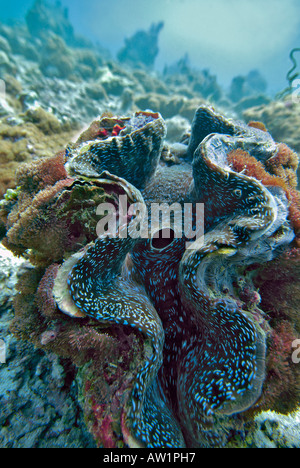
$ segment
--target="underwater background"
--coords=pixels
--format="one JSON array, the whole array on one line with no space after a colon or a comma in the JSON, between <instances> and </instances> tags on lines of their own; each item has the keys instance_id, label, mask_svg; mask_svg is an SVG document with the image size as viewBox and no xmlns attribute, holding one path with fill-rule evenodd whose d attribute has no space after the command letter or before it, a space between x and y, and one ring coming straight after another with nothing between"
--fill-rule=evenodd
<instances>
[{"instance_id":1,"label":"underwater background","mask_svg":"<svg viewBox=\"0 0 300 468\"><path fill-rule=\"evenodd\" d=\"M300 297L300 214L299 171L300 131L300 3L296 0L211 0L112 0L108 3L94 0L17 0L13 3L0 0L0 443L1 448L66 447L82 448L173 447L233 447L300 448L300 351L299 301ZM116 206L118 196L125 193L132 203L204 204L204 245L188 252L180 238L164 243L150 239L140 243L132 239L97 239L97 206L103 202Z\"/></svg>"}]
</instances>

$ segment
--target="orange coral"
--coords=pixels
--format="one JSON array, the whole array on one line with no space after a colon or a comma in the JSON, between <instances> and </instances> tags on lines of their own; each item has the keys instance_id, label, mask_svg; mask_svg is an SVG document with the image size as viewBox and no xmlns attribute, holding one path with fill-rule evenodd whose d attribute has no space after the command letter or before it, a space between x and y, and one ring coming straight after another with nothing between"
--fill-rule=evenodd
<instances>
[{"instance_id":1,"label":"orange coral","mask_svg":"<svg viewBox=\"0 0 300 468\"><path fill-rule=\"evenodd\" d=\"M279 143L277 147L277 153L273 157L269 159L265 162L266 168L270 173L283 179L287 183L289 187L293 188L297 188L297 176L296 172L298 167L299 159L297 153L293 151L290 147L283 143Z\"/></svg>"},{"instance_id":2,"label":"orange coral","mask_svg":"<svg viewBox=\"0 0 300 468\"><path fill-rule=\"evenodd\" d=\"M64 165L66 161L65 156L65 152L63 151L50 158L44 158L30 163L24 164L16 171L16 181L17 185L22 187L23 190L32 193L36 193L49 186L53 186L57 182L68 178Z\"/></svg>"},{"instance_id":3,"label":"orange coral","mask_svg":"<svg viewBox=\"0 0 300 468\"><path fill-rule=\"evenodd\" d=\"M232 151L227 155L227 159L230 165L234 171L239 172L243 172L245 175L253 177L261 181L264 185L279 186L285 189L286 185L284 181L278 177L274 176L267 172L263 164L254 157L247 152L239 148L239 149Z\"/></svg>"},{"instance_id":4,"label":"orange coral","mask_svg":"<svg viewBox=\"0 0 300 468\"><path fill-rule=\"evenodd\" d=\"M267 129L263 123L259 121L250 121L248 124L249 127L257 128L257 129L267 132Z\"/></svg>"}]
</instances>

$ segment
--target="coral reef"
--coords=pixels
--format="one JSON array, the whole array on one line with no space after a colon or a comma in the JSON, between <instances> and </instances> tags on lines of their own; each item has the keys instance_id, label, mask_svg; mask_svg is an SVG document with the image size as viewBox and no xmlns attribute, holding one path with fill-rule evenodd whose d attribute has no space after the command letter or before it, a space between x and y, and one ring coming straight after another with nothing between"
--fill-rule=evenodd
<instances>
[{"instance_id":1,"label":"coral reef","mask_svg":"<svg viewBox=\"0 0 300 468\"><path fill-rule=\"evenodd\" d=\"M46 39L44 50L45 53L41 59L40 64L40 68L42 72L45 76L56 76L59 78L66 78L71 76L74 71L75 63L71 52L64 43L63 39L58 36L53 35Z\"/></svg>"},{"instance_id":2,"label":"coral reef","mask_svg":"<svg viewBox=\"0 0 300 468\"><path fill-rule=\"evenodd\" d=\"M191 66L188 54L187 54L173 65L165 66L163 74L166 84L170 86L176 86L178 90L178 94L186 95L188 97L192 97L197 94L206 99L211 99L212 101L217 102L224 96L221 88L217 81L217 77L213 75L206 69L200 71L195 69ZM189 85L187 88L187 82L188 81Z\"/></svg>"},{"instance_id":3,"label":"coral reef","mask_svg":"<svg viewBox=\"0 0 300 468\"><path fill-rule=\"evenodd\" d=\"M2 198L8 188L13 188L15 181L15 173L21 162L27 162L40 157L51 156L67 144L78 130L74 129L69 125L61 124L54 115L39 107L27 110L17 122L9 117L3 118L0 124L0 153L1 157L0 168L1 175L0 182L0 198Z\"/></svg>"},{"instance_id":4,"label":"coral reef","mask_svg":"<svg viewBox=\"0 0 300 468\"><path fill-rule=\"evenodd\" d=\"M84 38L76 35L73 27L68 18L68 8L63 8L59 1L53 4L43 0L36 0L31 8L26 12L26 23L30 34L34 37L38 37L42 39L54 33L62 37L69 45L77 47L89 45L88 41Z\"/></svg>"},{"instance_id":5,"label":"coral reef","mask_svg":"<svg viewBox=\"0 0 300 468\"><path fill-rule=\"evenodd\" d=\"M53 113L61 123L71 122L73 124L86 125L104 111L111 111L116 114L138 110L150 109L160 112L163 118L171 118L177 114L192 120L196 108L207 100L213 104L217 103L223 108L228 110L239 104L238 97L234 95L234 103L217 81L217 77L208 70L198 70L191 65L187 55L172 66L166 66L163 74L150 70L158 53L158 39L163 23L153 24L148 31L139 31L126 41L126 45L119 53L120 63L113 62L110 53L98 44L94 44L77 35L68 17L68 12L59 3L53 4L43 0L37 0L26 14L26 23L12 26L0 23L0 66L1 76L9 75L17 78L22 88L14 97L16 105L24 111L37 106ZM263 80L257 72L250 72L246 79L248 89L240 94L241 99L250 99L240 105L240 111L259 102L268 102L268 98L262 93L257 102L257 91L264 92ZM0 101L0 112L15 117L14 107L8 102L2 107Z\"/></svg>"},{"instance_id":6,"label":"coral reef","mask_svg":"<svg viewBox=\"0 0 300 468\"><path fill-rule=\"evenodd\" d=\"M0 215L6 229L5 245L15 253L29 258L34 266L22 275L17 285L18 293L14 301L15 316L10 329L18 338L32 342L37 347L57 354L78 367L86 422L99 447L206 447L227 445L230 438L243 432L258 411L274 409L287 413L296 409L299 401L297 386L299 371L290 358L291 343L299 336L299 322L296 305L298 298L292 299L291 288L298 288L299 268L299 194L296 187L297 156L285 145L276 143L263 126L256 123L249 125L226 118L206 106L200 106L195 113L191 129L178 143L165 143L166 126L160 114L153 112L138 112L128 117L103 115L92 123L64 152L20 167L15 178L18 190L7 196L1 207ZM180 236L175 221L170 225L164 219L147 225L155 203L191 210L197 224L198 206L204 203L203 236L194 231L194 237L184 228ZM274 282L274 270L282 273ZM112 216L104 214L110 209L114 210Z\"/></svg>"},{"instance_id":7,"label":"coral reef","mask_svg":"<svg viewBox=\"0 0 300 468\"><path fill-rule=\"evenodd\" d=\"M163 21L156 24L152 24L148 32L144 31L137 31L131 38L125 39L125 46L120 50L118 54L118 58L121 63L123 62L128 63L133 66L145 66L149 68L153 67L156 57L159 51L158 46L158 37L160 32L164 25Z\"/></svg>"}]
</instances>

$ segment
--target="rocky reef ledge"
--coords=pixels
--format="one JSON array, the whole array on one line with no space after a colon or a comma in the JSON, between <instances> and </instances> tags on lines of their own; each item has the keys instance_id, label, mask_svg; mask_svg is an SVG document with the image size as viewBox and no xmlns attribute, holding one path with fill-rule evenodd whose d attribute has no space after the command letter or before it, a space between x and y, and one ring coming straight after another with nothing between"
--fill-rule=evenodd
<instances>
[{"instance_id":1,"label":"rocky reef ledge","mask_svg":"<svg viewBox=\"0 0 300 468\"><path fill-rule=\"evenodd\" d=\"M0 403L1 407L0 424L0 448L87 448L96 446L84 423L81 409L78 399L78 386L75 378L76 373L68 363L52 353L47 353L37 349L30 343L17 340L9 330L10 323L13 318L12 299L15 294L15 285L20 274L30 267L27 262L16 257L0 244L0 339L4 341L6 350L6 362L0 362Z\"/></svg>"}]
</instances>

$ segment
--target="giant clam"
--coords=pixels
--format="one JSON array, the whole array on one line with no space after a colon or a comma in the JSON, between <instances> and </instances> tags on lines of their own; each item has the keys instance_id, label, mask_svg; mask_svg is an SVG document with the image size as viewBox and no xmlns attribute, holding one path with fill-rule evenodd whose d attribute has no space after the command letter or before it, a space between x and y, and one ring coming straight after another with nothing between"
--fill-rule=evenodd
<instances>
[{"instance_id":1,"label":"giant clam","mask_svg":"<svg viewBox=\"0 0 300 468\"><path fill-rule=\"evenodd\" d=\"M79 174L88 177L98 177L104 169L124 178L129 182L140 188L144 186L146 181L153 175L159 160L164 139L166 135L166 127L163 119L158 113L144 112L137 112L130 118L121 118L103 117L98 123L98 133L102 139L94 139L90 141L79 142L71 148L69 148L69 156L67 164L67 168L71 174Z\"/></svg>"},{"instance_id":2,"label":"giant clam","mask_svg":"<svg viewBox=\"0 0 300 468\"><path fill-rule=\"evenodd\" d=\"M269 133L223 117L207 106L202 106L196 112L189 136L178 146L164 146L166 127L161 115L151 112L142 112L130 117L104 117L92 125L65 153L68 181L59 197L62 202L64 193L72 194L75 187L101 187L109 197L113 210L108 226L115 228L115 232L107 231L88 239L83 247L59 262L53 292L58 308L76 322L91 316L104 329L122 327L133 330L143 344L139 363L132 372L134 377L122 410L120 425L123 441L127 446L152 447L182 447L223 446L228 440L228 433L234 429L237 418L255 406L261 397L267 378L268 339L271 328L264 313L259 307L260 297L254 286L250 266L271 261L293 242L294 232L289 217L289 201L285 189L277 184L264 185L262 181L233 167L228 154L241 149L263 164L276 157L278 146ZM204 206L204 235L187 236L184 216L180 218L181 235L174 226L175 208L191 216L196 224L198 205ZM151 212L157 204L166 209L174 222L165 225L164 217L153 226ZM126 195L125 216L121 215L117 199ZM139 235L138 225L146 226L143 236ZM165 150L175 157L163 158Z\"/></svg>"}]
</instances>

